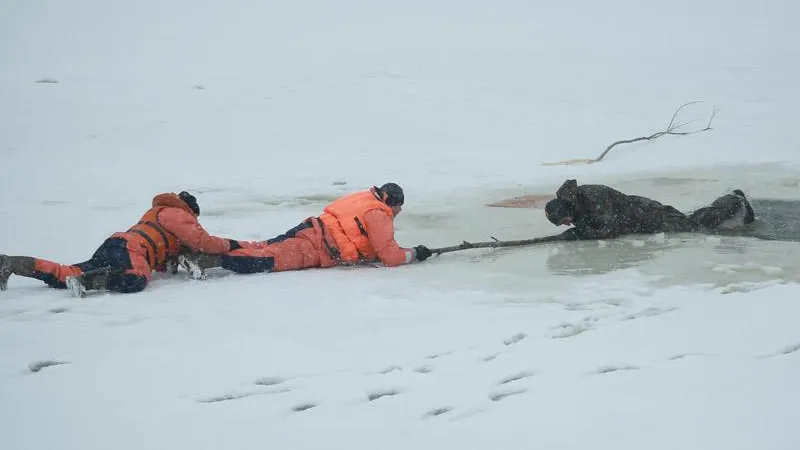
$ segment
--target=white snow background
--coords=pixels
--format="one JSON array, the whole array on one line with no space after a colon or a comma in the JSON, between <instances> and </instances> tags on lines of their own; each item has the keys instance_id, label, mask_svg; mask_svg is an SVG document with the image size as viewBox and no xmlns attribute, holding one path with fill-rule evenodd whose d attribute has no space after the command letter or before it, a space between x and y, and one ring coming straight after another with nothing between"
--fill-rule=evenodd
<instances>
[{"instance_id":1,"label":"white snow background","mask_svg":"<svg viewBox=\"0 0 800 450\"><path fill-rule=\"evenodd\" d=\"M406 188L406 206L396 223L400 245L447 246L466 240L521 239L558 232L538 210L486 208L484 204L527 193L553 193L566 178L603 183L691 210L736 187L757 198L798 198L800 181L797 135L800 65L797 1L781 0L572 1L232 1L2 0L0 9L0 253L37 256L69 263L84 261L106 237L135 223L157 192L189 190L197 194L205 227L215 234L242 239L267 239L293 226L338 195L393 180ZM157 275L146 291L133 295L95 294L79 301L34 280L13 277L0 298L0 449L649 449L797 449L800 393L799 245L730 237L658 236L523 248L458 252L400 268L334 269L242 276L216 271L206 282ZM678 105L696 99L679 117L702 129L714 107L719 109L710 132L618 147L599 165L543 166L543 162L596 156L611 142L661 131Z\"/></svg>"}]
</instances>

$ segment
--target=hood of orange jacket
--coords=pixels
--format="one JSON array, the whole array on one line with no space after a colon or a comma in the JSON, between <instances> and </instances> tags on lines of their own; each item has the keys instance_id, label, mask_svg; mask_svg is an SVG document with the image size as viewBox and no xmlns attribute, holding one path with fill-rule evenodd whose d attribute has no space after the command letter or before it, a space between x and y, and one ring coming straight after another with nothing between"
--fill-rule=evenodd
<instances>
[{"instance_id":1,"label":"hood of orange jacket","mask_svg":"<svg viewBox=\"0 0 800 450\"><path fill-rule=\"evenodd\" d=\"M152 207L174 207L182 209L194 215L194 213L190 207L174 193L162 193L155 196L152 201Z\"/></svg>"}]
</instances>

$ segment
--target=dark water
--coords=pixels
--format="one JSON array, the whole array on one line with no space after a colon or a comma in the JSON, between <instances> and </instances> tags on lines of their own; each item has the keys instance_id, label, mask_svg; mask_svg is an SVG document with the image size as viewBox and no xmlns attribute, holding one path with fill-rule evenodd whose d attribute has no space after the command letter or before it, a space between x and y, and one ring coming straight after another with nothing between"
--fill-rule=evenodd
<instances>
[{"instance_id":1,"label":"dark water","mask_svg":"<svg viewBox=\"0 0 800 450\"><path fill-rule=\"evenodd\" d=\"M741 230L729 231L719 233L729 236L754 237L761 239L800 242L800 200L758 199L749 199L756 215L756 221Z\"/></svg>"}]
</instances>

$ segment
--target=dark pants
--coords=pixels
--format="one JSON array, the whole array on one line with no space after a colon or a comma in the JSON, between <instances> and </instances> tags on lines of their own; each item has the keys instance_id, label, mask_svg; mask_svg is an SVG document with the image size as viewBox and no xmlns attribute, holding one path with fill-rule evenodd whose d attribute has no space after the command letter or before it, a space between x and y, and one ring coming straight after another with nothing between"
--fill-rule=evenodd
<instances>
[{"instance_id":1,"label":"dark pants","mask_svg":"<svg viewBox=\"0 0 800 450\"><path fill-rule=\"evenodd\" d=\"M89 260L75 265L85 273L103 269L109 269L109 276L106 290L123 293L132 293L142 291L148 284L147 277L132 272L133 268L129 251L127 247L127 242L123 237L108 238L95 252Z\"/></svg>"}]
</instances>

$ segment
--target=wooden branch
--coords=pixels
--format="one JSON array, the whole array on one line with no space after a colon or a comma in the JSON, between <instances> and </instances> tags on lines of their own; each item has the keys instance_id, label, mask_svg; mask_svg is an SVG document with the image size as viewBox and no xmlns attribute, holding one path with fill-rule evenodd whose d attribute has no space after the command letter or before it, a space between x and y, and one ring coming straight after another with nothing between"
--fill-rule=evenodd
<instances>
[{"instance_id":1,"label":"wooden branch","mask_svg":"<svg viewBox=\"0 0 800 450\"><path fill-rule=\"evenodd\" d=\"M430 249L432 253L437 255L452 252L480 248L491 248L533 245L564 240L563 235L555 235L524 240L502 241L496 240L492 241L472 243L465 241L458 245L447 247Z\"/></svg>"},{"instance_id":2,"label":"wooden branch","mask_svg":"<svg viewBox=\"0 0 800 450\"><path fill-rule=\"evenodd\" d=\"M596 158L592 159L575 159L562 161L554 163L544 163L543 165L583 164L589 164L599 162L614 148L619 145L645 141L654 140L666 135L683 136L699 133L711 130L711 126L717 112L716 107L712 112L706 127L702 129L684 132L676 131L679 129L696 121L694 120L676 125L676 120L678 115L682 109L690 105L701 103L701 101L693 101L681 105L675 110L665 130L654 133L648 136L644 136L635 138L616 141L607 146L605 150Z\"/></svg>"}]
</instances>

